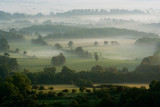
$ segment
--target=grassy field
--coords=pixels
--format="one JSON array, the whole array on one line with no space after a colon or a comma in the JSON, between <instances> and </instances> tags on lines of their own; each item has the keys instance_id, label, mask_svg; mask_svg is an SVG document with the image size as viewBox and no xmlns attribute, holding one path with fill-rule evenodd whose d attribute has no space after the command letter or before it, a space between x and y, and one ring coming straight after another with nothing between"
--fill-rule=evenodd
<instances>
[{"instance_id":1,"label":"grassy field","mask_svg":"<svg viewBox=\"0 0 160 107\"><path fill-rule=\"evenodd\" d=\"M52 66L50 62L52 57L57 55L61 52L65 55L66 59L66 63L63 65L68 67L77 71L86 71L90 70L92 66L99 65L103 66L104 67L116 67L119 69L123 69L121 68L126 67L130 70L128 71L133 71L140 63L143 58L147 56L152 55L153 51L153 47L138 47L134 45L135 40L129 40L123 39L117 38L119 39L112 38L114 39L109 39L105 38L105 39L65 39L51 40L47 41L51 46L44 46L32 45L30 41L27 41L23 43L10 43L11 50L15 50L17 48L21 49L19 54L14 53L10 53L10 57L17 58L19 66L19 71L24 71L22 70L27 69L32 72L42 71L44 67L47 67ZM99 56L99 60L97 63L94 59L94 57L91 58L93 59L85 59L79 58L75 55L64 52L65 51L58 50L53 47L55 43L59 43L65 48L63 49L68 49L67 43L71 40L74 44L73 49L74 49L79 46L82 46L84 50L86 50L93 54L94 52L98 52ZM110 43L113 40L117 40L120 44L119 46L112 46ZM105 41L103 40L108 40L109 44L108 46L104 46L103 42ZM62 71L61 70L62 66L56 66L58 72ZM96 40L99 44L96 48L93 44ZM23 55L23 51L27 51L27 56ZM33 55L34 56L38 59L31 59ZM0 53L1 56L4 53Z\"/></svg>"},{"instance_id":2,"label":"grassy field","mask_svg":"<svg viewBox=\"0 0 160 107\"><path fill-rule=\"evenodd\" d=\"M134 70L136 67L137 66L139 65L139 61L125 60L114 60L106 59L102 59L97 62L93 59L67 59L65 64L63 66L66 66L74 70L79 71L86 71L90 70L92 66L99 65L103 66L104 67L116 67L120 69L124 68L122 67L127 67L130 71ZM32 72L42 71L44 67L47 67L52 66L50 62L51 62L51 59L47 58L30 59L26 58L21 58L23 59L17 59L18 61L20 71L24 71L22 70L27 69ZM62 68L62 66L57 66L56 65L57 72L60 72Z\"/></svg>"},{"instance_id":3,"label":"grassy field","mask_svg":"<svg viewBox=\"0 0 160 107\"><path fill-rule=\"evenodd\" d=\"M62 90L67 89L70 91L66 93L65 94L63 97L60 97L58 96L53 98L47 99L49 98L38 100L38 103L41 104L45 102L45 103L52 104L58 102L59 102L64 105L70 105L72 101L74 101L78 95L83 96L89 95L86 93L88 92L83 92L82 94L79 90L79 87L77 87L73 85L64 84L62 85L42 85L47 89L42 91L45 93L47 93L51 90L48 90L49 87L54 87L54 90L53 91L57 93L62 92ZM101 102L101 99L97 98L92 97L94 96L88 96L89 99L87 103L93 107L97 107L95 106ZM148 84L114 84L112 85L117 85L130 87L134 87L139 88L143 86L147 88L147 89L149 88ZM114 98L118 100L119 100L120 96L119 94L115 95L114 94ZM71 90L73 89L76 89L76 92L74 93L73 94ZM92 88L87 88L90 89L92 92ZM101 85L99 84L93 84L96 85ZM39 91L38 89L37 92Z\"/></svg>"},{"instance_id":4,"label":"grassy field","mask_svg":"<svg viewBox=\"0 0 160 107\"><path fill-rule=\"evenodd\" d=\"M79 89L80 88L74 85L66 84L54 84L52 85L43 85L45 88L46 89L42 91L46 92L51 91L47 88L52 87L54 87L54 90L52 91L56 92L60 92L65 89L68 89L71 94L72 89L76 89L76 93L80 93ZM141 88L143 86L147 88L148 89L149 88L149 84L124 84L126 83L122 84L115 84L117 83L113 84L114 85L124 86L131 87ZM95 86L100 85L102 84L93 84ZM92 88L88 88L86 89L91 89L92 91ZM106 86L107 84L109 85L111 84L109 84L107 82ZM39 91L38 89L37 91Z\"/></svg>"}]
</instances>

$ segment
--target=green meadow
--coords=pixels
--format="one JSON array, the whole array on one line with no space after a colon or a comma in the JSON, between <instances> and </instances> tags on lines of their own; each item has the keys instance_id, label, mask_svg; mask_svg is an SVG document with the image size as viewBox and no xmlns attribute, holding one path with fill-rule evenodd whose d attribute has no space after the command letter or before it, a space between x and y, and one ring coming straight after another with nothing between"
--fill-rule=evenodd
<instances>
[{"instance_id":1,"label":"green meadow","mask_svg":"<svg viewBox=\"0 0 160 107\"><path fill-rule=\"evenodd\" d=\"M15 53L9 53L10 57L17 58L17 59L19 66L19 71L24 71L22 70L27 69L31 72L35 72L42 71L44 67L47 67L52 66L51 63L51 59L52 57L57 55L62 52L65 56L66 58L66 62L64 65L60 66L55 66L57 70L57 72L60 72L62 67L65 66L77 71L89 71L92 67L96 65L100 65L104 67L115 67L119 69L123 69L121 68L126 67L130 70L128 71L133 71L140 63L142 58L145 56L151 55L153 52L153 48L151 47L137 47L134 45L134 41L132 40L120 39L118 42L121 44L118 46L111 46L110 41L115 39L108 39L109 40L109 44L110 45L106 46L103 45L103 41L107 39L70 39L74 42L72 50L81 45L83 49L91 53L92 54L92 58L88 59L82 58L79 57L74 54L68 53L62 50L59 50L55 49L54 44L57 43L61 44L63 47L63 49L70 50L67 46L67 41L68 43L69 39L60 39L58 40L50 40L46 41L51 45L49 46L40 46L31 44L31 42L27 41L23 43L10 43L10 48L11 50L15 50L17 48L21 49L20 50L19 54ZM99 60L96 62L94 58L94 52L98 52L99 56ZM93 46L94 41L96 41L99 43L98 46ZM27 51L27 55L23 55L23 51ZM0 53L1 55L4 53Z\"/></svg>"},{"instance_id":2,"label":"green meadow","mask_svg":"<svg viewBox=\"0 0 160 107\"><path fill-rule=\"evenodd\" d=\"M96 65L100 65L104 67L116 67L120 69L124 68L122 67L127 67L130 71L134 70L136 67L137 66L139 65L139 61L127 60L114 60L106 59L102 59L96 62L94 59L82 59L78 58L80 59L66 59L66 63L62 66L55 66L57 70L57 72L60 72L62 67L65 66L66 66L74 70L79 71L89 71L92 67ZM17 59L18 61L20 71L24 71L22 70L27 69L32 72L42 71L44 67L47 67L52 66L50 62L51 62L51 59L47 58L30 59L28 58L22 58L20 59L21 58Z\"/></svg>"}]
</instances>

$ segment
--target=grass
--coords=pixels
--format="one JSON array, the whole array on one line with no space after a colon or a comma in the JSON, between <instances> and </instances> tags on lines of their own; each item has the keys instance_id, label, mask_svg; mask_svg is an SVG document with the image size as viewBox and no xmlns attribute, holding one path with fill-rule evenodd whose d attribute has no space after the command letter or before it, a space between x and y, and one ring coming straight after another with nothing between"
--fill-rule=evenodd
<instances>
[{"instance_id":1,"label":"grass","mask_svg":"<svg viewBox=\"0 0 160 107\"><path fill-rule=\"evenodd\" d=\"M42 71L44 67L52 66L50 64L50 59L27 59L23 58L21 59L17 59L19 66L19 70L22 71L25 69L27 69L31 72L33 72Z\"/></svg>"},{"instance_id":2,"label":"grass","mask_svg":"<svg viewBox=\"0 0 160 107\"><path fill-rule=\"evenodd\" d=\"M60 92L65 89L68 89L70 93L72 90L72 89L76 89L77 92L79 92L79 87L75 86L76 85L62 84L48 85L44 85L46 84L42 85L45 87L45 90L42 91L45 92L52 91L47 88L52 87L54 87L54 92ZM37 90L37 92L40 91L42 90ZM39 86L40 86L40 85L39 84Z\"/></svg>"},{"instance_id":3,"label":"grass","mask_svg":"<svg viewBox=\"0 0 160 107\"><path fill-rule=\"evenodd\" d=\"M72 94L71 91L72 93L72 89L76 89L76 93L79 94L80 93L79 89L80 88L74 85L66 84L59 84L45 85L46 84L43 85L45 88L46 89L42 91L46 92L50 91L52 90L47 89L50 87L54 87L54 90L53 91L56 92L60 92L65 89L68 89L70 94L71 94L70 96L72 96ZM141 88L141 86L143 86L147 88L148 89L149 88L149 84L124 84L126 83L122 84L115 84L117 83L113 84L113 85L117 85L131 87ZM94 86L100 85L102 84L94 84ZM93 89L91 88L86 88L91 90ZM42 90L35 90L37 91L41 91Z\"/></svg>"},{"instance_id":4,"label":"grass","mask_svg":"<svg viewBox=\"0 0 160 107\"><path fill-rule=\"evenodd\" d=\"M52 91L56 92L60 92L65 89L68 89L69 91L69 93L66 93L65 96L64 96L61 98L57 97L49 99L46 99L38 100L38 103L41 104L44 102L49 104L53 104L57 102L59 102L64 105L68 105L71 104L72 101L79 95L84 95L88 94L86 92L82 93L79 91L79 88L73 85L63 84L64 85L60 84L62 85L45 85L44 84L45 88L49 89L47 88L52 86L53 88L54 86L54 90ZM114 85L118 85L131 87L135 87L140 88L141 86L145 86L148 90L148 87L149 89L148 84L112 84ZM88 104L92 106L93 107L94 107L101 102L101 99L95 98L97 99L93 98L89 98L91 99L88 101ZM76 93L71 93L71 89L75 89L77 90ZM114 96L114 98L119 99L120 95L119 97L119 93L118 95ZM45 92L51 91L49 90L42 90ZM94 84L97 85L101 85L99 84ZM92 90L91 87L90 89Z\"/></svg>"},{"instance_id":5,"label":"grass","mask_svg":"<svg viewBox=\"0 0 160 107\"><path fill-rule=\"evenodd\" d=\"M126 67L131 71L132 71L140 64L141 60L143 57L151 55L153 49L150 47L136 47L134 44L134 40L118 39L117 40L120 43L120 46L112 46L110 43L107 47L103 45L104 40L108 40L109 42L116 39L115 38L111 39L108 38L104 39L62 39L46 41L51 45L54 46L55 43L60 43L66 50L68 46L67 45L68 41L72 40L74 44L73 48L75 49L77 47L82 45L83 49L88 51L92 53L93 54L94 52L98 52L99 56L99 61L97 62L93 59L95 58L89 59L83 59L71 54L63 52L65 56L67 59L65 64L63 65L68 67L77 71L88 71L93 67L91 66L100 65L104 67L116 67L119 69L123 69L121 68ZM49 46L41 46L33 45L29 42L31 41L27 41L23 43L10 43L10 46L13 51L17 48L21 49L20 50L20 54L10 53L10 57L17 58L18 60L19 67L19 71L24 71L22 70L27 69L31 72L33 72L42 71L44 67L48 67L53 65L50 64L51 60L51 57L58 55L61 51ZM57 72L61 72L62 66L56 66ZM99 45L98 47L93 46L94 41L98 41ZM23 55L22 54L24 50L27 51L27 56ZM38 59L28 59L31 57L35 55ZM139 60L134 60L134 59L138 59ZM4 53L0 53L0 55L2 54Z\"/></svg>"},{"instance_id":6,"label":"grass","mask_svg":"<svg viewBox=\"0 0 160 107\"><path fill-rule=\"evenodd\" d=\"M143 86L147 88L148 89L149 89L149 85L147 84L116 84L119 85L123 86L132 87L141 88Z\"/></svg>"},{"instance_id":7,"label":"grass","mask_svg":"<svg viewBox=\"0 0 160 107\"><path fill-rule=\"evenodd\" d=\"M38 100L38 103L41 104L44 102L48 104L52 104L58 102L62 103L63 105L67 105L72 104L70 103L74 100L72 99L66 99L68 100L64 99L53 100L55 99L51 100Z\"/></svg>"},{"instance_id":8,"label":"grass","mask_svg":"<svg viewBox=\"0 0 160 107\"><path fill-rule=\"evenodd\" d=\"M63 66L66 66L74 70L79 71L89 71L92 67L96 65L100 65L104 67L118 67L116 68L122 69L123 67L127 67L130 71L134 70L139 64L139 62L138 61L128 60L117 60L105 59L101 59L98 61L97 62L93 59L82 59L78 58L80 59L67 59L65 64ZM24 71L22 70L27 69L32 72L42 71L44 67L47 67L52 66L50 62L51 62L51 58L49 59L50 58L45 58L31 59L23 58L21 59L17 59L18 61L20 71ZM62 66L57 66L56 65L57 72L60 72L62 68Z\"/></svg>"}]
</instances>

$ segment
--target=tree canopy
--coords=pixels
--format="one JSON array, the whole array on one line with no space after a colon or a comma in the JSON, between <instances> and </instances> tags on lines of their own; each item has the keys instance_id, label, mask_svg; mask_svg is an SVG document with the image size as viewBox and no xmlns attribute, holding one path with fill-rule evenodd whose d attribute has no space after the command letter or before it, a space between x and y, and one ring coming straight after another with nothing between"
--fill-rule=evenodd
<instances>
[{"instance_id":1,"label":"tree canopy","mask_svg":"<svg viewBox=\"0 0 160 107\"><path fill-rule=\"evenodd\" d=\"M65 63L66 59L64 55L62 54L64 53L61 53L57 56L52 57L51 64L55 66L63 65Z\"/></svg>"},{"instance_id":2,"label":"tree canopy","mask_svg":"<svg viewBox=\"0 0 160 107\"><path fill-rule=\"evenodd\" d=\"M0 41L0 51L7 51L10 47L7 40L5 38L1 38Z\"/></svg>"}]
</instances>

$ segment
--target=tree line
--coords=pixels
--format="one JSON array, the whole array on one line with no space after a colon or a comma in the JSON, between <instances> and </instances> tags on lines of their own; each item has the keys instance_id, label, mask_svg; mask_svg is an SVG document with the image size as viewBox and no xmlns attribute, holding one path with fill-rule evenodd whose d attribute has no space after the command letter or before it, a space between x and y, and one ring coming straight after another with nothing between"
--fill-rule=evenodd
<instances>
[{"instance_id":1,"label":"tree line","mask_svg":"<svg viewBox=\"0 0 160 107\"><path fill-rule=\"evenodd\" d=\"M76 84L76 80L77 81L80 79L92 81L90 82L95 83L133 83L148 83L152 80L157 79L155 80L160 80L159 77L160 72L151 72L153 71L147 72L140 72L138 71L128 72L128 69L124 67L120 70L114 67L105 68L101 66L97 65L93 67L88 71L83 71L77 72L65 66L62 68L61 72L56 72L56 68L54 67L48 67L43 70L44 71L32 73L26 70L27 71L23 72L31 80L33 84Z\"/></svg>"},{"instance_id":2,"label":"tree line","mask_svg":"<svg viewBox=\"0 0 160 107\"><path fill-rule=\"evenodd\" d=\"M87 89L84 87L80 87L79 90L79 94L77 94L75 89L72 89L71 93L68 89L61 90L60 92L54 92L52 87L49 92L37 91L35 90L35 86L31 84L31 81L24 75L17 73L13 73L8 77L3 80L0 81L0 106L5 107L20 107L18 106L25 107L93 107L93 103L95 107L135 107L139 106L146 107L156 107L160 106L159 97L160 99L160 92L159 94L160 88L160 81L156 81L156 80L151 81L149 85L149 89L146 89L143 85L141 88L137 88L133 87L134 88L124 86L112 85L99 85L98 87L94 87L91 89ZM46 100L50 100L50 101L54 100L58 100L58 102L48 103L47 104ZM69 101L67 102L69 103L62 103L61 99ZM44 101L43 103L39 103L39 101ZM43 90L43 88L40 89Z\"/></svg>"}]
</instances>

